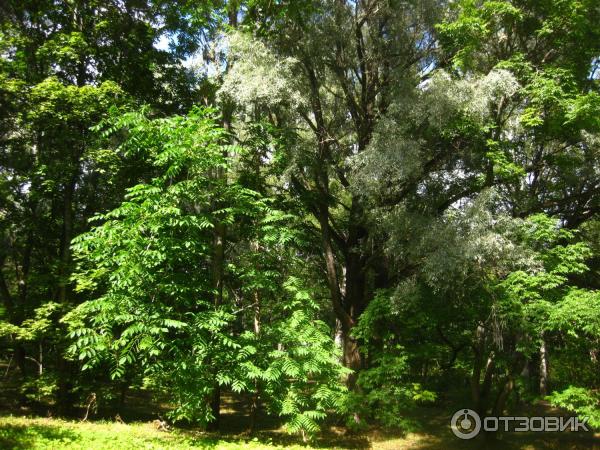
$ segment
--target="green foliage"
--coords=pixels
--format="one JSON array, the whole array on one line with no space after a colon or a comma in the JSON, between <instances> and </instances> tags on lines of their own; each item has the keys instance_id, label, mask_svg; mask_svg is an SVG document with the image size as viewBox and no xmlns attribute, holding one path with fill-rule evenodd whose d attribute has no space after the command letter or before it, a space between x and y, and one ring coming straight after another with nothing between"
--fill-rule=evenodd
<instances>
[{"instance_id":1,"label":"green foliage","mask_svg":"<svg viewBox=\"0 0 600 450\"><path fill-rule=\"evenodd\" d=\"M553 406L564 408L575 413L582 418L588 418L588 424L595 428L600 427L600 399L597 392L581 387L570 386L562 391L553 392L548 399Z\"/></svg>"},{"instance_id":2,"label":"green foliage","mask_svg":"<svg viewBox=\"0 0 600 450\"><path fill-rule=\"evenodd\" d=\"M521 322L528 332L535 335L547 330L557 329L562 324L578 322L577 317L585 311L581 309L589 300L597 298L597 293L575 288L569 285L569 277L589 271L586 261L592 254L586 243L575 241L575 233L571 230L561 228L556 220L540 214L530 217L525 223L522 229L522 240L537 252L537 257L543 265L541 269L533 272L517 271L512 272L497 285L502 294L498 306L500 313L507 319ZM572 308L575 303L578 308Z\"/></svg>"},{"instance_id":3,"label":"green foliage","mask_svg":"<svg viewBox=\"0 0 600 450\"><path fill-rule=\"evenodd\" d=\"M126 201L113 211L95 218L100 224L74 241L74 251L82 269L74 276L79 289L102 293L99 297L82 304L65 319L74 328L70 336L76 340L72 350L88 369L106 359L111 361L111 377L121 378L129 367L144 367L144 373L175 396L177 406L173 418L208 422L212 417L207 402L216 380L223 385L232 384L229 366L241 348L228 331L234 317L229 306L215 304L209 267L212 256L213 228L220 223L232 223L244 215L253 215L259 207L254 205L256 193L212 175L228 163L224 151L235 149L223 145L224 133L207 113L197 110L188 116L150 121L140 114L126 115L116 121L115 127L129 126L131 135L127 144L138 151L145 151L160 175L147 184L140 184L129 189Z\"/></svg>"},{"instance_id":4,"label":"green foliage","mask_svg":"<svg viewBox=\"0 0 600 450\"><path fill-rule=\"evenodd\" d=\"M301 432L313 436L319 429L319 424L329 413L341 411L346 392L341 380L350 372L340 364L340 353L331 339L331 333L328 326L318 318L318 308L312 299L309 291L303 288L299 279L292 277L284 284L285 294L290 299L284 302L279 312L283 319L273 323L258 336L253 336L259 351L250 359L242 364L242 370L246 372L249 381L258 382L258 390L264 393L268 400L270 409L286 419L287 430L294 433ZM265 349L265 343L270 346L276 344L277 350Z\"/></svg>"},{"instance_id":5,"label":"green foliage","mask_svg":"<svg viewBox=\"0 0 600 450\"><path fill-rule=\"evenodd\" d=\"M600 12L596 0L318 1L203 1L121 0L117 2L7 1L0 17L0 361L7 363L6 382L37 406L53 405L63 414L94 392L101 408L126 400L127 388L143 388L172 400L171 420L205 425L216 419L215 402L222 391L250 398L254 415L261 406L286 421L288 431L313 437L332 414L350 415L349 426L364 430L371 422L410 430L407 409L444 398L470 378L474 407L483 413L505 409L515 388L526 400L553 390L552 402L582 414L597 415L600 306L598 269L600 158ZM569 387L576 376L581 387Z\"/></svg>"},{"instance_id":6,"label":"green foliage","mask_svg":"<svg viewBox=\"0 0 600 450\"><path fill-rule=\"evenodd\" d=\"M40 403L38 404L47 403L51 403L56 397L59 388L58 381L56 374L47 370L41 375L35 378L29 379L21 384L20 389L21 394L30 401Z\"/></svg>"},{"instance_id":7,"label":"green foliage","mask_svg":"<svg viewBox=\"0 0 600 450\"><path fill-rule=\"evenodd\" d=\"M372 367L361 371L357 382L360 389L349 396L346 406L349 411L358 415L347 418L347 425L352 428L359 428L364 427L369 419L387 428L399 428L406 432L419 425L407 418L407 412L417 405L430 403L436 400L437 396L435 392L423 388L420 383L410 382L408 355L404 349L397 345L395 349L386 346L380 356L373 358Z\"/></svg>"},{"instance_id":8,"label":"green foliage","mask_svg":"<svg viewBox=\"0 0 600 450\"><path fill-rule=\"evenodd\" d=\"M7 336L12 335L14 339L22 341L33 341L40 340L53 335L57 332L55 321L52 320L52 316L55 316L61 312L61 305L55 302L47 302L34 311L34 317L24 320L20 326L17 326L5 321L0 321L0 336Z\"/></svg>"},{"instance_id":9,"label":"green foliage","mask_svg":"<svg viewBox=\"0 0 600 450\"><path fill-rule=\"evenodd\" d=\"M152 120L139 113L128 114L107 125L107 132L113 132L124 126L128 127L127 151L144 151L159 174L150 183L137 185L128 190L127 200L116 209L93 220L100 225L74 240L73 248L80 268L74 276L78 290L101 294L79 306L63 320L71 325L72 352L88 369L110 360L112 378L119 378L131 371L143 369L148 385L171 394L176 407L170 416L175 420L207 423L214 419L209 401L216 386L229 387L235 392L263 389L275 412L289 418L289 431L314 433L318 428L317 423L335 408L343 391L339 382L344 372L337 359L327 326L316 318L316 306L293 278L286 283L284 291L292 296L259 336L252 333L235 333L235 323L242 318L232 298L226 297L223 303L215 302L210 262L214 256L214 229L221 224L229 225L229 235L236 234L235 224L255 219L261 223L258 245L281 247L289 243L289 232L280 227L287 217L270 209L257 192L247 189L234 180L214 176L218 171L228 168L230 159L245 150L223 144L225 135L206 111L195 110L187 116ZM242 253L228 264L226 275L234 286L238 278L245 286L242 295L251 294L255 289L273 290L277 281L268 271L261 273L245 263Z\"/></svg>"},{"instance_id":10,"label":"green foliage","mask_svg":"<svg viewBox=\"0 0 600 450\"><path fill-rule=\"evenodd\" d=\"M436 400L437 394L423 387L420 383L411 381L411 358L415 357L415 352L408 351L398 343L398 337L393 328L383 324L398 318L398 311L395 311L390 298L394 294L389 291L380 291L362 315L360 322L354 330L355 335L364 344L364 351L368 351L371 363L369 367L360 372L357 382L359 389L349 395L346 407L353 415L347 419L347 425L353 428L364 429L369 419L388 428L399 428L406 432L419 425L407 419L406 413L417 405L430 403ZM407 296L418 296L408 288L402 292ZM382 346L373 346L377 342Z\"/></svg>"},{"instance_id":11,"label":"green foliage","mask_svg":"<svg viewBox=\"0 0 600 450\"><path fill-rule=\"evenodd\" d=\"M546 326L548 330L557 330L572 336L574 338L586 338L594 339L600 335L600 314L598 313L600 304L600 292L574 288L569 290L562 300L550 311L548 321Z\"/></svg>"}]
</instances>

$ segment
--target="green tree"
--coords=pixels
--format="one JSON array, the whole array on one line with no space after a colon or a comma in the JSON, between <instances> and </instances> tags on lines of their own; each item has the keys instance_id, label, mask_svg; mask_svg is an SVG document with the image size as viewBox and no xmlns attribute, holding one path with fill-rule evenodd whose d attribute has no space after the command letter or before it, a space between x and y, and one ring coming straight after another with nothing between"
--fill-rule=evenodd
<instances>
[{"instance_id":1,"label":"green tree","mask_svg":"<svg viewBox=\"0 0 600 450\"><path fill-rule=\"evenodd\" d=\"M224 144L226 134L207 113L197 110L186 116L150 120L142 113L126 114L109 125L108 132L127 127L130 135L123 145L137 151L145 152L159 174L148 183L129 188L126 202L113 211L96 217L102 223L73 241L80 266L75 276L79 290L90 291L93 299L82 304L67 316L75 343L72 350L85 363L84 369L109 361L113 378L123 377L127 372L142 371L148 385L160 392L168 392L174 400L173 419L207 423L217 419L214 413L214 390L226 386L235 392L250 391L263 396L273 412L289 418L290 430L312 433L318 429L317 424L337 402L342 392L340 381L343 370L338 361L327 326L316 318L315 307L307 291L266 265L276 262L244 249L258 244L267 255L291 234L281 227L286 216L269 207L267 199L240 184L231 174L226 177L215 176L216 171L230 167L235 155L248 150ZM223 295L216 301L213 277L215 251L214 230L219 223L228 224L228 243L224 252ZM246 329L244 311L249 307L270 308L272 319L263 321L253 314L254 328ZM253 220L258 229L247 231Z\"/></svg>"},{"instance_id":2,"label":"green tree","mask_svg":"<svg viewBox=\"0 0 600 450\"><path fill-rule=\"evenodd\" d=\"M354 155L363 153L369 145L376 125L397 96L416 89L423 76L422 70L431 62L435 19L439 11L435 1L416 5L403 2L364 1L316 1L275 3L255 1L248 3L244 22L253 35L231 34L228 43L231 69L224 78L221 94L228 97L239 106L239 120L257 113L277 127L295 130L297 138L293 147L288 148L287 186L291 195L300 199L313 218L311 227L317 234L333 311L338 322L343 344L345 365L357 371L365 364L351 331L373 295L374 288L385 276L381 267L376 268L376 242L370 238L367 207L353 178L355 173L349 161ZM349 384L354 385L355 375L349 377Z\"/></svg>"},{"instance_id":3,"label":"green tree","mask_svg":"<svg viewBox=\"0 0 600 450\"><path fill-rule=\"evenodd\" d=\"M113 143L91 132L90 128L107 115L110 108L129 109L144 102L153 104L158 111L169 112L190 108L196 87L193 78L172 53L154 47L159 38L176 34L181 27L180 8L159 2L129 1L118 2L82 1L5 1L0 8L0 95L2 102L0 117L0 243L0 297L2 301L2 320L18 327L36 315L35 311L49 302L59 302L63 313L79 301L68 281L72 267L70 244L72 238L88 228L87 220L97 212L114 207L125 188L147 176L149 169L137 161L115 151ZM3 342L10 346L22 375L29 376L32 358L39 362L43 353L46 369L57 368L60 372L59 406L66 412L77 371L61 358L65 344L61 336L49 335L27 343L20 341L17 335L8 335Z\"/></svg>"}]
</instances>

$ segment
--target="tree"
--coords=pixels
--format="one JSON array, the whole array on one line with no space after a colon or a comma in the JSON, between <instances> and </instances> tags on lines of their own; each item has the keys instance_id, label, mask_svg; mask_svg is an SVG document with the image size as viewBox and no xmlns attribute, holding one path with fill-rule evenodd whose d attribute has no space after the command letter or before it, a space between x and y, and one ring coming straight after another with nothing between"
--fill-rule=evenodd
<instances>
[{"instance_id":1,"label":"tree","mask_svg":"<svg viewBox=\"0 0 600 450\"><path fill-rule=\"evenodd\" d=\"M35 311L49 302L59 302L63 313L79 301L68 283L72 267L70 241L88 227L87 220L97 212L114 207L124 188L148 175L145 167L114 151L114 146L89 130L106 115L111 108L127 109L143 102L150 102L164 112L173 112L192 103L193 80L173 55L153 47L159 37L176 24L155 27L168 15L172 22L177 9L166 8L161 2L125 2L67 1L9 2L0 6L0 88L3 106L0 121L0 207L3 220L0 229L0 296L5 312L2 319L15 326L35 317ZM36 358L42 346L47 368L56 367L59 371L61 409L68 410L70 384L76 373L63 359L64 339L52 336L35 343L26 344L9 335L15 358L23 376L29 374L27 359Z\"/></svg>"},{"instance_id":2,"label":"tree","mask_svg":"<svg viewBox=\"0 0 600 450\"><path fill-rule=\"evenodd\" d=\"M85 362L84 369L109 361L113 379L142 368L145 379L160 392L169 392L174 400L173 419L209 423L217 419L213 402L214 390L226 386L236 392L261 390L274 412L290 418L290 430L312 433L318 429L317 423L339 399L341 389L339 378L343 371L337 360L327 326L316 318L309 294L293 281L265 266L273 256L266 258L248 252L244 239L259 243L265 252L287 232L280 228L281 214L268 208L268 199L242 185L233 177L215 177L215 172L230 167L235 154L245 150L224 144L225 130L216 126L215 120L199 109L186 116L150 120L141 113L126 114L107 128L109 132L125 127L131 133L124 146L144 152L160 174L147 183L128 189L127 200L116 209L94 219L103 222L73 242L81 266L75 276L80 290L90 291L92 299L81 304L65 319L72 325L73 353ZM214 230L219 223L227 223L229 239L223 254L223 293L216 303L212 269L215 256ZM273 316L252 331L246 329L244 310L256 306L258 290L261 296L260 304L271 308ZM259 263L260 271L247 260ZM251 220L257 221L254 229Z\"/></svg>"},{"instance_id":3,"label":"tree","mask_svg":"<svg viewBox=\"0 0 600 450\"><path fill-rule=\"evenodd\" d=\"M19 368L21 392L40 405L54 395L64 412L78 395L92 394L101 403L143 385L175 398L174 420L198 421L218 429L222 387L249 399L253 418L261 407L286 418L291 431L314 432L328 413L345 409L353 427L372 419L386 426L405 425L399 418L412 403L444 398L447 391L469 385L473 407L482 414L500 414L512 400L548 396L554 403L589 412L599 387L597 318L600 97L598 75L600 9L594 1L461 0L456 2L380 0L214 0L201 2L44 0L2 4L0 13L0 242L0 341ZM344 375L351 391L347 397L338 380Z\"/></svg>"},{"instance_id":4,"label":"tree","mask_svg":"<svg viewBox=\"0 0 600 450\"><path fill-rule=\"evenodd\" d=\"M435 32L433 26L438 9L434 1L416 5L399 2L359 1L319 1L276 4L268 2L250 2L247 7L246 22L259 40L249 41L247 37L235 37L230 40L234 61L236 53L250 58L237 61L225 78L223 91L239 104L252 105L256 113L263 114L276 126L298 130L298 140L288 159L291 194L301 199L316 221L314 226L321 239L321 252L332 304L344 344L344 359L347 367L358 371L364 363L351 331L373 294L374 281L385 276L372 269L377 252L372 250L365 204L355 187L352 167L347 163L350 157L367 149L376 125L396 96L416 89L431 58ZM350 376L349 382L352 386L356 376Z\"/></svg>"}]
</instances>

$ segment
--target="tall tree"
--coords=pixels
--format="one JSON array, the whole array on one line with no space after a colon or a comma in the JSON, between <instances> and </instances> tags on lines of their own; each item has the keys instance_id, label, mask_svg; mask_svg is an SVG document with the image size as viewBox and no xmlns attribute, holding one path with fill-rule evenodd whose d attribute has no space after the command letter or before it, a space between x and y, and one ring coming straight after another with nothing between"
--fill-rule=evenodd
<instances>
[{"instance_id":1,"label":"tall tree","mask_svg":"<svg viewBox=\"0 0 600 450\"><path fill-rule=\"evenodd\" d=\"M320 236L322 255L334 313L340 326L346 366L359 371L364 363L351 331L373 294L373 290L385 275L373 270L377 260L368 226L366 205L355 188L350 158L365 151L371 141L376 124L387 111L395 96L417 88L432 60L435 31L433 27L440 5L435 2L412 3L379 1L319 1L271 3L272 2L249 2L245 20L262 43L244 43L244 39L238 39L240 60L229 75L229 79L241 81L239 86L226 78L223 90L240 103L251 102L276 125L299 128L297 147L291 150L289 179L291 191L302 200L315 219L315 230ZM261 69L249 70L248 58ZM260 48L264 48L262 56L253 58Z\"/></svg>"},{"instance_id":2,"label":"tall tree","mask_svg":"<svg viewBox=\"0 0 600 450\"><path fill-rule=\"evenodd\" d=\"M1 296L9 324L20 326L25 319L34 317L34 310L49 301L59 302L63 311L78 301L69 282L72 265L70 245L73 238L88 227L87 221L95 212L114 206L125 186L147 175L148 169L116 151L110 143L89 129L115 108L128 109L147 101L163 112L175 111L190 104L194 87L192 79L173 55L155 47L159 37L165 34L168 20L179 10L166 8L162 2L104 2L82 1L3 2L0 8L0 37L2 52L0 59L0 87L3 102L0 144L0 170L2 225L0 232L3 244L0 259ZM64 343L60 339L46 349L53 355L44 359L64 372L59 379L63 388L60 397L64 399L74 374L62 357ZM27 358L36 359L26 346L17 341L14 345L15 356L22 373L27 374Z\"/></svg>"},{"instance_id":3,"label":"tall tree","mask_svg":"<svg viewBox=\"0 0 600 450\"><path fill-rule=\"evenodd\" d=\"M225 132L207 113L196 110L185 116L151 120L140 114L130 114L118 119L111 128L127 127L132 134L124 145L146 153L159 173L150 182L129 188L126 200L115 210L95 218L99 225L76 239L74 246L80 263L76 277L79 288L88 292L92 299L80 305L65 319L71 324L75 355L86 361L84 369L108 363L114 379L136 371L159 391L169 393L174 400L173 419L211 424L219 421L215 400L223 387L262 396L270 410L287 418L291 432L313 433L331 408L339 408L343 392L340 376L344 373L327 326L316 317L317 308L308 289L288 273L299 263L281 244L297 234L286 228L295 218L271 208L269 199L246 187L229 171L235 153L252 151L224 144ZM258 332L253 327L256 317L253 310L257 290L271 313ZM216 286L214 280L214 254L222 251L222 286ZM227 242L216 242L214 231L218 224L228 224ZM229 177L214 177L215 169L228 169ZM255 253L255 245L262 247L262 254Z\"/></svg>"}]
</instances>

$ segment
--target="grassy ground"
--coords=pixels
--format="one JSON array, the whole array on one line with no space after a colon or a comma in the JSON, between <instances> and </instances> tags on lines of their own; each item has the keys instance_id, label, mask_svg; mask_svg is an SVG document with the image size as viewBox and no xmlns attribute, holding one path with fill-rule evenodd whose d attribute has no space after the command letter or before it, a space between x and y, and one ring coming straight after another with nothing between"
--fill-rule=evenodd
<instances>
[{"instance_id":1,"label":"grassy ground","mask_svg":"<svg viewBox=\"0 0 600 450\"><path fill-rule=\"evenodd\" d=\"M257 416L257 431L252 436L247 433L250 424L248 402L241 397L224 394L222 407L221 434L206 433L193 428L188 429L176 428L169 431L158 431L151 422L160 414L164 415L168 405L154 402L148 392L137 391L127 394L125 406L117 410L100 411L92 416L90 421L82 422L85 411L81 409L75 412L73 421L42 417L53 413L49 405L19 406L17 392L6 383L0 383L0 450L45 449L125 450L130 449L274 449L307 449L311 448L334 449L430 450L600 450L600 435L591 433L508 433L498 436L497 442L492 443L480 437L470 441L462 441L453 435L450 428L450 418L458 405L464 404L468 400L448 398L428 407L419 407L403 415L403 419L412 424L408 433L386 432L375 427L360 433L351 433L341 427L330 426L306 446L298 436L291 436L285 433L280 419L268 416L263 412ZM542 402L535 405L523 405L523 410L515 410L512 414L521 416L566 415L566 411L559 411ZM126 423L118 423L111 420L118 414Z\"/></svg>"},{"instance_id":2,"label":"grassy ground","mask_svg":"<svg viewBox=\"0 0 600 450\"><path fill-rule=\"evenodd\" d=\"M330 428L309 445L305 445L298 438L287 436L280 430L262 430L254 436L225 430L221 436L192 430L176 429L168 431L159 431L149 422L118 423L105 421L90 422L70 421L52 418L37 418L7 415L0 417L0 449L83 449L87 450L166 449L222 449L226 450L241 449L303 449L322 448L337 449L352 448L392 450L463 450L567 450L600 449L600 437L593 434L557 433L508 433L496 442L490 442L480 438L469 441L462 441L453 436L448 425L448 415L436 408L424 408L416 413L415 419L423 424L418 430L407 434L385 433L374 428L359 435L349 434L340 429Z\"/></svg>"},{"instance_id":3,"label":"grassy ground","mask_svg":"<svg viewBox=\"0 0 600 450\"><path fill-rule=\"evenodd\" d=\"M0 418L0 448L5 449L95 449L101 450L156 449L204 449L204 448L229 450L240 449L284 448L299 449L304 447L296 446L280 446L256 440L224 440L214 437L174 430L167 432L156 430L151 423L136 423L128 424L104 422L76 422L45 418L28 418L8 416Z\"/></svg>"}]
</instances>

